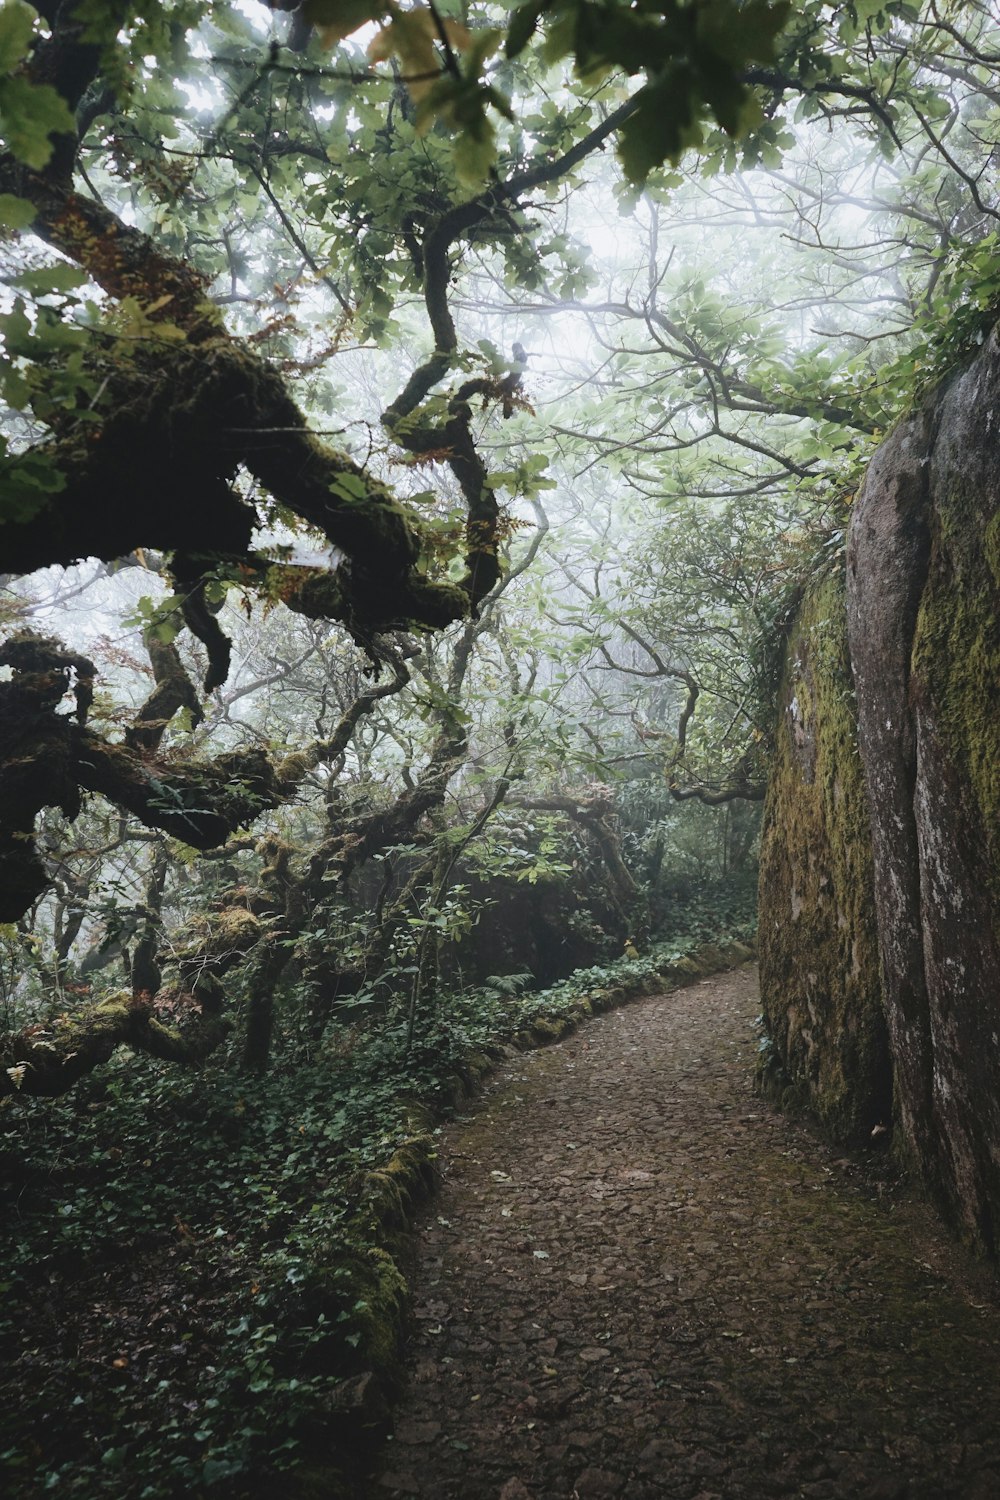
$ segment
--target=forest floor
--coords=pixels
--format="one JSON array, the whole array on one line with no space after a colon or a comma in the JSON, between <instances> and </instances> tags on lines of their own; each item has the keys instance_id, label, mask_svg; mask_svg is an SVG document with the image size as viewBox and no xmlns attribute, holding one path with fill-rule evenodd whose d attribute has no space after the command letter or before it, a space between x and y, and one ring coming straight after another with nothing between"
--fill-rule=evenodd
<instances>
[{"instance_id":1,"label":"forest floor","mask_svg":"<svg viewBox=\"0 0 1000 1500\"><path fill-rule=\"evenodd\" d=\"M443 1132L442 1185L420 1228L413 1275L416 1327L410 1350L410 1383L367 1495L461 1500L579 1500L620 1495L629 1500L753 1500L789 1496L821 1500L994 1500L1000 1493L1000 1316L992 1276L963 1255L877 1160L849 1159L754 1096L756 977L749 967L602 1016L559 1045L509 1061L470 1114Z\"/></svg>"}]
</instances>

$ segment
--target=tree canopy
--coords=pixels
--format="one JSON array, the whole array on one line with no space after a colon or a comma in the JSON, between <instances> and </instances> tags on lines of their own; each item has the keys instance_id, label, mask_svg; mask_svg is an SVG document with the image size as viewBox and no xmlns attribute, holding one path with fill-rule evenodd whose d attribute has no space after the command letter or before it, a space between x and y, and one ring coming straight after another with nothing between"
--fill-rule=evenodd
<instances>
[{"instance_id":1,"label":"tree canopy","mask_svg":"<svg viewBox=\"0 0 1000 1500\"><path fill-rule=\"evenodd\" d=\"M232 838L285 839L279 809L325 807L293 905L278 901L289 948L304 929L305 889L343 888L408 838L427 839L447 795L468 793L462 841L475 842L526 773L537 814L574 816L604 850L623 924L637 923L637 887L604 820L608 775L715 806L762 797L779 632L804 577L836 554L861 464L914 389L979 333L993 306L994 206L983 178L994 111L988 8L706 0L664 4L383 5L374 0L305 0L302 5L9 3L0 15L1 213L8 243L1 379L7 410L0 527L10 629L3 648L0 918L29 928L79 880L72 826L95 793L119 821L106 849L148 845L147 879L163 893L163 836L187 850L224 851ZM71 1037L47 1072L11 1054L11 1087L58 1091L125 1035L179 1056L219 1042L219 995L206 989L204 952L175 978L206 1024L167 1042L134 997L159 992L156 965L95 1032L93 1058ZM78 597L140 635L145 661L120 640L63 641L56 602ZM85 898L100 859L84 880L55 971L92 929ZM386 790L363 809L337 791L346 771ZM77 565L43 605L23 578ZM281 969L260 933L238 955ZM345 964L332 992L359 985L369 963ZM391 920L368 933L383 960L395 941ZM266 632L245 641L244 611Z\"/></svg>"}]
</instances>

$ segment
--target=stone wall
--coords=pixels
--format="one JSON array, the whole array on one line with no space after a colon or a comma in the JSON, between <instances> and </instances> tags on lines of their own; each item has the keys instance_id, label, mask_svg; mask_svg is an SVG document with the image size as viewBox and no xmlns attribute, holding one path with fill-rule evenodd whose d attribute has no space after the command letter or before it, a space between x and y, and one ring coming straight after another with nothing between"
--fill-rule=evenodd
<instances>
[{"instance_id":1,"label":"stone wall","mask_svg":"<svg viewBox=\"0 0 1000 1500\"><path fill-rule=\"evenodd\" d=\"M759 932L762 1002L770 1048L763 1054L761 1075L768 1093L784 1105L807 1106L836 1139L852 1143L868 1139L874 1126L888 1123L891 1115L891 1071L881 999L867 808L857 747L852 680L847 655L844 582L841 574L828 578L806 596L790 636L780 697L780 716L762 838Z\"/></svg>"},{"instance_id":2,"label":"stone wall","mask_svg":"<svg viewBox=\"0 0 1000 1500\"><path fill-rule=\"evenodd\" d=\"M1000 352L994 334L971 365L952 379L922 411L896 428L871 465L852 520L848 560L849 639L858 692L859 739L869 794L884 988L904 1137L917 1156L929 1186L947 1210L982 1247L996 1251L1000 1226L1000 688L1000 454L996 424L1000 406Z\"/></svg>"},{"instance_id":3,"label":"stone wall","mask_svg":"<svg viewBox=\"0 0 1000 1500\"><path fill-rule=\"evenodd\" d=\"M841 1139L859 1134L887 1093L874 1007L880 985L892 1064L897 1148L914 1159L943 1211L983 1250L1000 1250L1000 442L1000 349L994 334L975 359L894 430L873 459L854 509L849 535L846 592L848 655L843 654L843 606L834 583L807 598L789 649L774 781L766 817L761 904L762 987L777 1060L789 1082ZM870 817L867 834L853 754L849 682L856 688L857 739ZM856 1036L871 1038L855 1056Z\"/></svg>"}]
</instances>

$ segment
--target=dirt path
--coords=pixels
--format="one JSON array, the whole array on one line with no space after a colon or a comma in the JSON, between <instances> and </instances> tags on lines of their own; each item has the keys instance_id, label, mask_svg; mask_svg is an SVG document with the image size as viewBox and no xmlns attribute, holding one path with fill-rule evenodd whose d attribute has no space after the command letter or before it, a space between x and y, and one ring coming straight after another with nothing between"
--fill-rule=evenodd
<instances>
[{"instance_id":1,"label":"dirt path","mask_svg":"<svg viewBox=\"0 0 1000 1500\"><path fill-rule=\"evenodd\" d=\"M558 1046L516 1059L499 1074L471 1120L448 1128L443 1148L444 1185L421 1232L410 1390L369 1491L374 1500L396 1494L459 1500L566 1500L621 1495L630 1500L758 1500L777 1495L824 1500L998 1500L1000 1485L1000 1311L923 1209L867 1188L856 1168L754 1098L751 1087L757 998L753 971L743 970L606 1015Z\"/></svg>"}]
</instances>

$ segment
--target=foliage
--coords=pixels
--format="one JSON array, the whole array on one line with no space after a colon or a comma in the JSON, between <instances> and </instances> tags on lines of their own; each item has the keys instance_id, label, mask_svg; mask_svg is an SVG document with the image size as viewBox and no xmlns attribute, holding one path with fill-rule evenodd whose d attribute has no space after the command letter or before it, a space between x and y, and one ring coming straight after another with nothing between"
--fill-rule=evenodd
<instances>
[{"instance_id":1,"label":"foliage","mask_svg":"<svg viewBox=\"0 0 1000 1500\"><path fill-rule=\"evenodd\" d=\"M53 135L74 130L74 119L63 98L51 84L36 82L22 75L19 69L31 51L36 13L24 0L9 0L0 11L0 137L14 156L29 167L41 168L47 165L53 153Z\"/></svg>"},{"instance_id":2,"label":"foliage","mask_svg":"<svg viewBox=\"0 0 1000 1500\"><path fill-rule=\"evenodd\" d=\"M6 237L0 363L4 647L0 689L1 996L17 1047L1 1120L16 1216L6 1317L24 1364L24 1433L67 1410L64 1451L7 1454L13 1485L98 1495L249 1492L319 1453L347 1371L392 1361L373 1341L373 1299L400 1293L372 1231L371 1178L411 1136L413 1101L437 1107L511 1036L561 1034L580 999L645 984L697 941L718 940L750 919L758 804L768 771L776 672L789 613L806 580L840 564L852 494L887 425L983 337L997 303L992 10L902 2L533 0L516 5L321 0L263 8L201 0L32 8L16 0L0 12L0 217ZM180 1027L210 1004L235 1025L199 1073L179 1072L124 1050L62 1102L23 1097L30 1058L126 985L116 1013Z\"/></svg>"},{"instance_id":3,"label":"foliage","mask_svg":"<svg viewBox=\"0 0 1000 1500\"><path fill-rule=\"evenodd\" d=\"M3 1339L24 1372L34 1372L19 1410L8 1409L0 1452L6 1492L15 1497L52 1490L90 1496L265 1493L278 1475L322 1452L331 1399L343 1378L374 1359L371 1311L355 1267L382 1246L382 1233L365 1208L365 1182L411 1138L416 1106L441 1114L472 1059L493 1056L519 1032L568 1012L583 993L649 982L706 937L718 942L752 931L753 893L711 889L688 907L672 936L638 960L624 959L580 972L552 989L527 993L509 978L447 999L410 1047L405 1020L359 1037L346 1053L333 1046L308 1067L283 1068L251 1084L220 1063L184 1076L137 1059L108 1069L64 1101L9 1101L0 1114L0 1167L6 1195L17 1203L3 1257ZM69 1358L44 1309L56 1288L78 1350ZM46 1425L54 1408L66 1413L57 1438Z\"/></svg>"},{"instance_id":4,"label":"foliage","mask_svg":"<svg viewBox=\"0 0 1000 1500\"><path fill-rule=\"evenodd\" d=\"M255 1460L288 1467L303 1449L302 1423L315 1418L357 1336L353 1289L308 1322L296 1323L290 1310L315 1255L327 1259L351 1239L352 1182L365 1163L378 1159L402 1118L387 1089L366 1090L374 1080L360 1069L355 1091L331 1085L340 1107L329 1108L331 1080L326 1068L274 1079L253 1095L226 1069L180 1078L133 1067L102 1080L74 1101L38 1116L29 1109L5 1120L8 1149L16 1143L20 1226L4 1302L23 1311L6 1332L28 1366L53 1359L39 1302L50 1279L62 1284L84 1275L90 1296L107 1298L130 1261L141 1255L149 1268L139 1307L129 1305L112 1335L123 1343L48 1371L26 1413L17 1453L6 1453L11 1493L32 1492L39 1481L80 1494L123 1494L123 1475L138 1471L137 1494L168 1495L244 1473ZM31 1431L42 1429L53 1399L69 1412L64 1444L32 1453ZM132 1350L139 1335L134 1319L147 1318L179 1347ZM84 1345L98 1342L82 1308ZM100 1447L108 1432L114 1432L113 1449Z\"/></svg>"},{"instance_id":5,"label":"foliage","mask_svg":"<svg viewBox=\"0 0 1000 1500\"><path fill-rule=\"evenodd\" d=\"M513 10L503 49L508 60L520 58L540 30L543 34L542 53L549 64L571 55L579 76L590 83L621 69L626 75L645 74L647 82L634 94L621 137L620 154L628 177L640 183L666 159L677 161L685 149L703 140L703 122L713 120L734 138L759 121L759 111L740 72L749 62L774 62L777 39L792 6L763 0L738 5L728 0L694 0L691 4L666 3L637 9L619 3L598 7L579 0L529 0ZM433 5L405 10L384 0L356 0L346 8L340 0L306 0L304 16L319 28L321 45L334 46L366 23L389 18L370 44L367 55L377 62L395 56L415 108L418 133L438 119L457 131L456 160L461 178L474 182L484 177L496 158L495 135L486 111L491 108L513 123L515 117L510 99L482 75L484 65L505 39L501 29L470 30Z\"/></svg>"}]
</instances>

